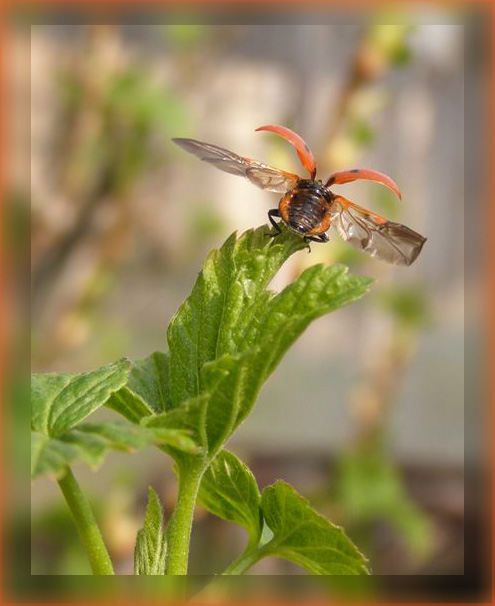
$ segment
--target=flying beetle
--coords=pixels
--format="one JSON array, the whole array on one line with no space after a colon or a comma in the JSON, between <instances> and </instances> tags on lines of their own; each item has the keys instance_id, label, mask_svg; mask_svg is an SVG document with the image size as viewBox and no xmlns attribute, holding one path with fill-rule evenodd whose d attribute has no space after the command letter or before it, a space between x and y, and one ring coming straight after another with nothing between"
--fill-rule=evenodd
<instances>
[{"instance_id":1,"label":"flying beetle","mask_svg":"<svg viewBox=\"0 0 495 606\"><path fill-rule=\"evenodd\" d=\"M401 199L399 188L393 180L380 172L364 169L355 169L334 173L324 182L316 178L317 170L315 157L303 139L293 131L283 126L267 125L259 127L256 131L270 131L284 138L293 145L304 168L309 172L310 178L304 179L295 174L271 167L250 158L240 156L221 147L192 139L174 138L174 142L188 152L228 173L245 177L262 189L283 194L277 209L268 210L268 217L276 233L271 235L276 236L282 232L275 218L280 218L290 230L303 237L306 241L325 242L329 240L327 232L331 225L335 225L340 236L352 246L388 263L408 266L416 260L427 239L402 224L391 222L331 191L332 185L348 183L360 179L378 182L391 189Z\"/></svg>"}]
</instances>

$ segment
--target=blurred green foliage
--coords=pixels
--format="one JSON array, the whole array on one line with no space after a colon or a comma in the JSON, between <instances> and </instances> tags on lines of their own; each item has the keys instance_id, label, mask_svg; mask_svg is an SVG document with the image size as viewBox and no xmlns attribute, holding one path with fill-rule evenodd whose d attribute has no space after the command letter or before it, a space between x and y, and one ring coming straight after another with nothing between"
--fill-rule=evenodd
<instances>
[{"instance_id":1,"label":"blurred green foliage","mask_svg":"<svg viewBox=\"0 0 495 606\"><path fill-rule=\"evenodd\" d=\"M432 527L424 513L414 504L404 485L402 475L381 442L376 440L343 455L338 462L337 479L333 492L334 501L338 506L343 521L352 536L359 533L369 534L374 524L379 521L389 524L396 530L399 540L403 541L413 556L420 559L428 555L432 547Z\"/></svg>"},{"instance_id":2,"label":"blurred green foliage","mask_svg":"<svg viewBox=\"0 0 495 606\"><path fill-rule=\"evenodd\" d=\"M351 117L349 121L349 135L359 146L363 148L371 146L375 140L375 133L368 121L363 118L355 117Z\"/></svg>"},{"instance_id":3,"label":"blurred green foliage","mask_svg":"<svg viewBox=\"0 0 495 606\"><path fill-rule=\"evenodd\" d=\"M72 520L67 514L67 509L65 503L60 502L60 504L55 504L31 518L31 531L33 539L33 556L31 564L31 575L65 575L69 574L82 575L93 575L86 555L80 547L78 534ZM44 558L35 557L41 550Z\"/></svg>"},{"instance_id":4,"label":"blurred green foliage","mask_svg":"<svg viewBox=\"0 0 495 606\"><path fill-rule=\"evenodd\" d=\"M190 232L191 236L196 243L199 243L211 241L212 237L220 236L225 231L226 223L221 213L213 206L207 203L196 205L192 201L190 202L191 212L189 216Z\"/></svg>"},{"instance_id":5,"label":"blurred green foliage","mask_svg":"<svg viewBox=\"0 0 495 606\"><path fill-rule=\"evenodd\" d=\"M377 350L377 367L370 371L364 369L362 385L365 401L359 401L365 411L358 420L359 434L357 442L337 459L335 487L332 492L332 502L337 504L342 522L352 535L366 541L371 554L377 546L373 539L373 532L382 521L395 529L397 536L412 556L420 559L428 554L432 546L431 526L425 515L415 504L407 490L397 464L383 440L393 407L397 385L404 367L408 364L410 351L416 335L429 321L428 294L420 284L400 285L382 280L373 291L371 300L387 317L393 319L391 330L383 335L384 348ZM388 8L377 12L368 27L357 50L346 88L342 92L327 156L330 162L338 166L355 164L364 150L376 144L378 135L375 125L380 112L389 101L389 86L383 81L393 68L405 68L412 58L408 37L413 28L399 9ZM393 221L399 221L402 209L395 195L383 188L371 187L371 209ZM332 259L355 267L369 263L367 256L334 239L332 246ZM393 381L385 380L383 368L394 371Z\"/></svg>"},{"instance_id":6,"label":"blurred green foliage","mask_svg":"<svg viewBox=\"0 0 495 606\"><path fill-rule=\"evenodd\" d=\"M413 27L410 23L394 23L394 19L398 19L396 14L394 18L389 12L386 14L377 14L375 18L378 22L371 26L368 35L367 41L371 50L379 56L383 62L389 62L393 65L402 67L407 65L412 56L410 49L407 43L407 35L412 31Z\"/></svg>"},{"instance_id":7,"label":"blurred green foliage","mask_svg":"<svg viewBox=\"0 0 495 606\"><path fill-rule=\"evenodd\" d=\"M378 187L374 187L370 192L371 202L371 206L380 214L392 221L400 221L400 217L402 213L402 202L398 200L397 196L392 192L384 188Z\"/></svg>"},{"instance_id":8,"label":"blurred green foliage","mask_svg":"<svg viewBox=\"0 0 495 606\"><path fill-rule=\"evenodd\" d=\"M411 285L382 287L378 290L374 299L377 304L387 313L391 315L398 323L402 327L419 329L431 325L432 317L428 293L424 285L420 284L413 284Z\"/></svg>"},{"instance_id":9,"label":"blurred green foliage","mask_svg":"<svg viewBox=\"0 0 495 606\"><path fill-rule=\"evenodd\" d=\"M29 248L30 226L30 200L28 195L23 191L18 190L6 192L4 199L4 208L2 225L1 226L3 241L7 252L15 263L21 262L26 260Z\"/></svg>"},{"instance_id":10,"label":"blurred green foliage","mask_svg":"<svg viewBox=\"0 0 495 606\"><path fill-rule=\"evenodd\" d=\"M163 26L163 32L166 42L175 50L190 50L205 42L207 38L211 36L211 29L207 26L200 24L189 25L179 24L167 24Z\"/></svg>"},{"instance_id":11,"label":"blurred green foliage","mask_svg":"<svg viewBox=\"0 0 495 606\"><path fill-rule=\"evenodd\" d=\"M77 161L90 172L98 171L100 166L107 167L111 172L109 188L117 193L126 191L146 168L157 166L163 159L163 153L157 158L150 146L153 142L163 148L169 144L170 134L176 129L181 132L187 126L187 113L178 96L163 86L154 82L148 73L137 66L131 65L112 74L104 82L96 98L78 73L67 71L61 75L61 91L64 95L67 110L77 113L88 104L97 103L95 110L101 121L101 127L95 137L87 139L84 146L79 147L75 152Z\"/></svg>"}]
</instances>

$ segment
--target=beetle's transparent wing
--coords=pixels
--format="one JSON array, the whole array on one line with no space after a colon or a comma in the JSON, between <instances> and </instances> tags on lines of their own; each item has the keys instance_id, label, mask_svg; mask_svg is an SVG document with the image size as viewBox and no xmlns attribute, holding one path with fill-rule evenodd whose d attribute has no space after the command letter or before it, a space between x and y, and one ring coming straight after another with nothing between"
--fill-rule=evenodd
<instances>
[{"instance_id":1,"label":"beetle's transparent wing","mask_svg":"<svg viewBox=\"0 0 495 606\"><path fill-rule=\"evenodd\" d=\"M418 256L426 240L424 237L403 225L389 221L347 200L341 196L335 196L329 210L332 222L336 226L339 233L343 239L356 248L365 252L374 257L392 264L401 265L411 265Z\"/></svg>"},{"instance_id":2,"label":"beetle's transparent wing","mask_svg":"<svg viewBox=\"0 0 495 606\"><path fill-rule=\"evenodd\" d=\"M209 163L221 170L228 173L248 178L253 184L265 190L281 193L285 193L294 187L299 179L297 175L273 168L252 159L243 157L221 147L191 139L179 138L173 138L174 142L188 152Z\"/></svg>"}]
</instances>

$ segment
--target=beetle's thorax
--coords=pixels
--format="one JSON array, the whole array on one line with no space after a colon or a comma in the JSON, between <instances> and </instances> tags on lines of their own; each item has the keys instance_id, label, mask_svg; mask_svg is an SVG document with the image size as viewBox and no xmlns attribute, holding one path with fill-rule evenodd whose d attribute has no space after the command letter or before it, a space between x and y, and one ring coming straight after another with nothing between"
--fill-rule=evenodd
<instances>
[{"instance_id":1,"label":"beetle's thorax","mask_svg":"<svg viewBox=\"0 0 495 606\"><path fill-rule=\"evenodd\" d=\"M293 189L286 194L280 201L279 205L279 209L282 219L292 231L301 234L307 234L315 231L323 222L328 211L328 207L332 200L332 195L328 189L320 182L309 180L300 180Z\"/></svg>"}]
</instances>

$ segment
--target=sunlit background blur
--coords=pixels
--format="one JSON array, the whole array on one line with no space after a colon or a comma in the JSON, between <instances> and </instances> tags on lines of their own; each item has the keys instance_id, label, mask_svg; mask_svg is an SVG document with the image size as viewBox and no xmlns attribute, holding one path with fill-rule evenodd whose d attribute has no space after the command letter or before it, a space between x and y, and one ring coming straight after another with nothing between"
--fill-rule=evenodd
<instances>
[{"instance_id":1,"label":"sunlit background blur","mask_svg":"<svg viewBox=\"0 0 495 606\"><path fill-rule=\"evenodd\" d=\"M242 179L215 170L173 145L171 137L192 137L303 175L293 148L272 134L253 132L261 124L284 124L303 136L316 154L321 179L338 170L362 166L387 173L401 186L403 203L382 186L364 182L335 187L336 192L429 238L417 262L409 268L388 266L350 248L331 232L331 242L294 255L272 286L277 289L314 263L344 263L354 272L376 278L371 293L360 301L315 322L294 346L266 385L253 412L228 446L250 465L261 486L281 477L296 486L320 512L344 527L370 559L374 574L464 574L464 110L465 60L472 63L469 77L475 77L476 50L466 54L464 27L450 23L452 13L432 12L391 16L377 12L338 22L323 18L318 25L37 25L31 31L32 369L37 372L76 372L92 369L123 356L137 359L166 346L166 325L190 290L208 250L221 244L229 234L267 223L267 211L278 204L278 194L263 192ZM137 456L112 454L98 473L76 465L75 472L92 497L119 574L131 574L135 533L141 524L148 484L155 486L170 513L174 500L175 482L170 461L151 449ZM40 479L32 487L32 574L90 574L57 485ZM197 510L190 572L198 574L218 573L245 547L243 531ZM288 563L275 559L261 562L251 571L255 574L289 574L301 572Z\"/></svg>"}]
</instances>

